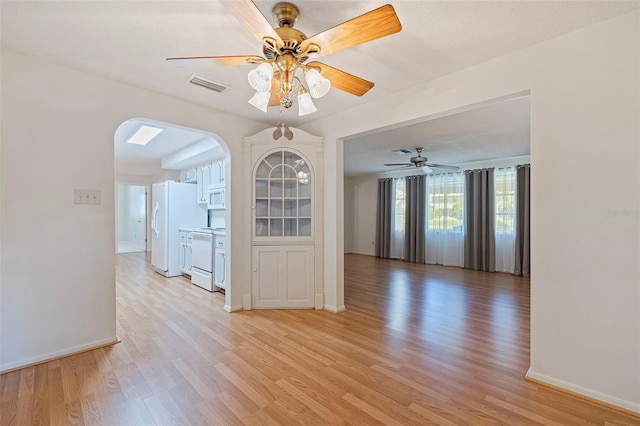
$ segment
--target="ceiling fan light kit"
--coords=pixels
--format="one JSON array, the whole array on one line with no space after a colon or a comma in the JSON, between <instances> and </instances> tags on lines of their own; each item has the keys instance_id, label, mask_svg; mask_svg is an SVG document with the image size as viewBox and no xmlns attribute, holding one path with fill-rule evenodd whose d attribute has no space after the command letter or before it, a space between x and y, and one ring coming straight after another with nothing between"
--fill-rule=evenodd
<instances>
[{"instance_id":1,"label":"ceiling fan light kit","mask_svg":"<svg viewBox=\"0 0 640 426\"><path fill-rule=\"evenodd\" d=\"M292 96L297 92L299 115L306 115L318 110L310 99L325 96L332 86L360 97L374 86L373 83L319 62L304 63L311 57L317 58L387 36L400 31L402 27L393 7L388 4L378 8L310 37L293 27L300 14L296 6L287 2L277 3L272 9L273 16L279 27L274 29L252 0L221 0L231 13L262 43L263 57L253 55L237 56L211 56L167 58L178 66L199 65L259 65L248 73L249 84L256 92L248 103L267 113L268 106L278 106L286 109L293 105ZM302 70L307 87L306 89L296 74L298 70Z\"/></svg>"},{"instance_id":2,"label":"ceiling fan light kit","mask_svg":"<svg viewBox=\"0 0 640 426\"><path fill-rule=\"evenodd\" d=\"M305 73L305 78L309 88L310 95L314 98L320 98L326 95L329 91L331 87L331 82L327 78L323 77L317 69L313 68L308 68Z\"/></svg>"},{"instance_id":3,"label":"ceiling fan light kit","mask_svg":"<svg viewBox=\"0 0 640 426\"><path fill-rule=\"evenodd\" d=\"M271 97L271 91L256 91L252 98L249 99L248 102L250 104L266 113L268 108L269 100Z\"/></svg>"},{"instance_id":4,"label":"ceiling fan light kit","mask_svg":"<svg viewBox=\"0 0 640 426\"><path fill-rule=\"evenodd\" d=\"M263 62L256 68L252 70L248 73L248 79L249 83L254 90L261 92L270 91L271 87L271 79L273 78L274 72L273 68L268 62Z\"/></svg>"},{"instance_id":5,"label":"ceiling fan light kit","mask_svg":"<svg viewBox=\"0 0 640 426\"><path fill-rule=\"evenodd\" d=\"M317 111L317 109L313 103L311 96L304 88L304 86L300 85L298 95L297 97L299 109L299 116L303 116Z\"/></svg>"}]
</instances>

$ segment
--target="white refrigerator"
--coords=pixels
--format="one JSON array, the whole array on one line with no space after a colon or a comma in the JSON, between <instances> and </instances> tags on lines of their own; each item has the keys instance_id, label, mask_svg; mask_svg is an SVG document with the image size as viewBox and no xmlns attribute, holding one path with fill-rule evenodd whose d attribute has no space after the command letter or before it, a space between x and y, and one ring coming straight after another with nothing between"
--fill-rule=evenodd
<instances>
[{"instance_id":1,"label":"white refrigerator","mask_svg":"<svg viewBox=\"0 0 640 426\"><path fill-rule=\"evenodd\" d=\"M180 245L179 238L179 228L195 228L206 227L208 219L206 205L196 204L196 185L191 183L185 183L169 181L153 184L152 190L152 203L153 207L151 225L152 229L151 260L152 266L155 271L167 277L181 276L179 254Z\"/></svg>"}]
</instances>

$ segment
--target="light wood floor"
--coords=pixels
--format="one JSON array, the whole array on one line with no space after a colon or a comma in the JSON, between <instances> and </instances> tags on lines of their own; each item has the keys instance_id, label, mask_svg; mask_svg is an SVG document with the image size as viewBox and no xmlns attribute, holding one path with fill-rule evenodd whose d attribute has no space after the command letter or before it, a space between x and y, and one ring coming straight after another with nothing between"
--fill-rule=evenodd
<instances>
[{"instance_id":1,"label":"light wood floor","mask_svg":"<svg viewBox=\"0 0 640 426\"><path fill-rule=\"evenodd\" d=\"M182 278L166 279L150 271L144 253L117 255L117 331L122 343L2 375L0 379L0 425L90 424L119 425L220 424L285 424L482 425L486 424L639 425L640 419L523 380L529 364L529 280L504 274L490 274L347 254L345 262L345 297L348 311L337 315L322 311L253 311L231 314L222 311L224 297L201 290Z\"/></svg>"}]
</instances>

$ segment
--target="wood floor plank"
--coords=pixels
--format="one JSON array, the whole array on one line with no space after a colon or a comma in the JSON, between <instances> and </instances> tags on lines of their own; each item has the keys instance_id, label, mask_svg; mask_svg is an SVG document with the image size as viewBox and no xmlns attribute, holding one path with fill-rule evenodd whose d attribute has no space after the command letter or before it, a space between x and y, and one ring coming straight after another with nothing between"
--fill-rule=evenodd
<instances>
[{"instance_id":1,"label":"wood floor plank","mask_svg":"<svg viewBox=\"0 0 640 426\"><path fill-rule=\"evenodd\" d=\"M499 273L489 273L354 255L345 255L345 313L309 310L257 310L230 314L224 311L224 294L207 292L182 277L166 278L150 270L148 253L117 255L116 285L117 333L122 343L0 375L0 426L45 425L239 425L471 425L640 425L639 417L523 379L529 365L530 279Z\"/></svg>"}]
</instances>

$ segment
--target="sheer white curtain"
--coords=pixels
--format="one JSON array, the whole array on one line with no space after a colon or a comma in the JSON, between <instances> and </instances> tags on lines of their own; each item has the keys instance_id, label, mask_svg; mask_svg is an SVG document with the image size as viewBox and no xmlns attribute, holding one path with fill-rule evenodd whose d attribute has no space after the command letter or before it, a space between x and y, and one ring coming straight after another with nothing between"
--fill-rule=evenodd
<instances>
[{"instance_id":1,"label":"sheer white curtain","mask_svg":"<svg viewBox=\"0 0 640 426\"><path fill-rule=\"evenodd\" d=\"M515 226L516 194L516 167L506 167L504 168L496 168L494 172L495 198L495 270L497 271L513 273L515 262L515 241L516 237Z\"/></svg>"},{"instance_id":2,"label":"sheer white curtain","mask_svg":"<svg viewBox=\"0 0 640 426\"><path fill-rule=\"evenodd\" d=\"M463 267L464 263L464 173L448 173L446 174L431 174L426 177L426 218L425 241L426 263Z\"/></svg>"},{"instance_id":3,"label":"sheer white curtain","mask_svg":"<svg viewBox=\"0 0 640 426\"><path fill-rule=\"evenodd\" d=\"M393 219L391 233L391 248L390 257L395 258L402 259L403 255L405 228L406 183L404 178L394 178L393 181L392 191L393 195L392 210L391 214Z\"/></svg>"}]
</instances>

